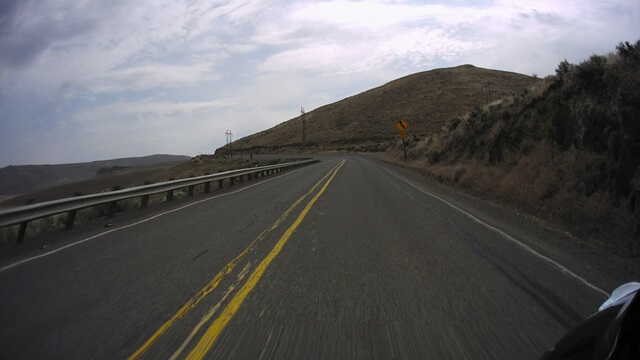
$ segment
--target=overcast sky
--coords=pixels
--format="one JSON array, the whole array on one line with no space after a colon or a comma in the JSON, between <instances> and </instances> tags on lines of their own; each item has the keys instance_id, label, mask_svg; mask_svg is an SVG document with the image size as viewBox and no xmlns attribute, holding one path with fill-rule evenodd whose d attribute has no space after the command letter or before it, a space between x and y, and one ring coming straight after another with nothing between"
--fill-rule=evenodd
<instances>
[{"instance_id":1,"label":"overcast sky","mask_svg":"<svg viewBox=\"0 0 640 360\"><path fill-rule=\"evenodd\" d=\"M0 166L27 164L64 163L163 153L193 155L209 153L225 143L225 130L231 129L235 140L299 115L301 105L308 111L415 72L464 64L542 76L551 74L562 58L577 63L594 53L607 54L620 42L640 40L640 0L461 1L311 1L87 0L1 0L0 5Z\"/></svg>"}]
</instances>

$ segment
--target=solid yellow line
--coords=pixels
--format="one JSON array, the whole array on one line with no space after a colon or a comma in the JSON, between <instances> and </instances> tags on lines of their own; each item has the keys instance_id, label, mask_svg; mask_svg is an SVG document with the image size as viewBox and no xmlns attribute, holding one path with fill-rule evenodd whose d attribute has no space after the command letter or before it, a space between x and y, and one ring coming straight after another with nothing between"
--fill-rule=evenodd
<instances>
[{"instance_id":1,"label":"solid yellow line","mask_svg":"<svg viewBox=\"0 0 640 360\"><path fill-rule=\"evenodd\" d=\"M317 187L328 177L337 166L336 166L324 176L306 193L300 198L268 228L263 231L246 249L230 262L218 273L214 277L208 284L197 293L168 320L139 348L127 359L133 360L138 358L164 333L178 320L192 309L205 297L215 289L226 275L230 274L238 262L245 256L262 240L272 231L279 226L294 209L307 197L314 192Z\"/></svg>"},{"instance_id":2,"label":"solid yellow line","mask_svg":"<svg viewBox=\"0 0 640 360\"><path fill-rule=\"evenodd\" d=\"M249 271L251 263L248 262L245 267L238 276L237 282L229 287L227 291L219 302L205 314L199 323L192 330L188 337L184 340L182 344L174 353L168 360L174 360L178 358L184 349L188 346L189 342L193 339L200 329L203 326L209 321L222 306L222 305L226 300L233 292L237 288L244 277Z\"/></svg>"},{"instance_id":3,"label":"solid yellow line","mask_svg":"<svg viewBox=\"0 0 640 360\"><path fill-rule=\"evenodd\" d=\"M195 347L186 358L188 360L198 360L204 357L220 334L237 311L247 296L261 278L264 272L270 264L280 252L293 233L303 221L307 214L318 199L325 191L337 173L345 162L343 159L342 161L322 188L309 202L295 221L287 230L268 255L262 261L254 271L243 286L232 299L222 313L207 330Z\"/></svg>"}]
</instances>

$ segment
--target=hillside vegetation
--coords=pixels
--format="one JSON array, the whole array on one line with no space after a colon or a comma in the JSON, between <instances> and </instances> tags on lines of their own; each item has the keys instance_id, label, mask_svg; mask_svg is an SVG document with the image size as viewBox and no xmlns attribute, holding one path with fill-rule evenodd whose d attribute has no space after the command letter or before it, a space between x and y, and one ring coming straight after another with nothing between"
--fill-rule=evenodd
<instances>
[{"instance_id":1,"label":"hillside vegetation","mask_svg":"<svg viewBox=\"0 0 640 360\"><path fill-rule=\"evenodd\" d=\"M548 76L543 82L484 106L477 107L465 115L452 118L434 134L409 142L408 165L442 180L462 186L481 194L490 194L518 205L545 219L569 225L574 232L598 238L613 238L634 256L640 255L637 239L640 233L640 89L640 42L619 44L616 52L605 56L594 55L579 64L570 64L565 60L558 65L555 76ZM398 143L386 156L387 161L401 162L402 146Z\"/></svg>"},{"instance_id":2,"label":"hillside vegetation","mask_svg":"<svg viewBox=\"0 0 640 360\"><path fill-rule=\"evenodd\" d=\"M282 123L270 129L239 139L232 144L234 150L243 153L279 153L337 151L383 151L393 144L393 139L398 136L394 123L403 118L410 122L409 133L423 136L440 128L447 119L464 114L476 106L513 93L538 81L534 77L508 72L478 68L470 65L463 65L458 67L439 69L414 74L390 82L384 85L311 111L305 115L307 139L302 143L302 118L298 117ZM221 147L216 153L225 152Z\"/></svg>"}]
</instances>

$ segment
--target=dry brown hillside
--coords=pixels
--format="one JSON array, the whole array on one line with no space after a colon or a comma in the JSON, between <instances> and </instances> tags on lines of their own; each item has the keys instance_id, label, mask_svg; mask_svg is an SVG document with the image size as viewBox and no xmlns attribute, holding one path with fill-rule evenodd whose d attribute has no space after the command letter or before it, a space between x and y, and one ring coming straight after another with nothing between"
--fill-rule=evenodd
<instances>
[{"instance_id":1,"label":"dry brown hillside","mask_svg":"<svg viewBox=\"0 0 640 360\"><path fill-rule=\"evenodd\" d=\"M411 75L395 80L381 86L306 113L307 142L302 146L302 119L298 117L282 123L270 129L239 139L233 143L233 150L247 153L278 152L313 152L331 150L366 151L378 151L387 149L397 135L394 123L404 117L409 123L409 134L423 136L440 129L445 120L468 113L474 107L511 94L536 82L536 78L516 73L478 68L471 65L464 65L456 67L432 70Z\"/></svg>"},{"instance_id":2,"label":"dry brown hillside","mask_svg":"<svg viewBox=\"0 0 640 360\"><path fill-rule=\"evenodd\" d=\"M411 138L407 146L408 161L404 162L404 151L400 143L391 149L384 159L406 165L454 185L469 189L483 196L494 196L500 201L506 201L534 214L538 217L561 225L578 235L602 240L625 256L640 257L640 40L635 43L619 43L616 52L604 56L594 55L578 64L570 64L565 60L558 65L555 75L513 96L506 97L487 106L478 107L464 116L453 118L437 132L415 141Z\"/></svg>"}]
</instances>

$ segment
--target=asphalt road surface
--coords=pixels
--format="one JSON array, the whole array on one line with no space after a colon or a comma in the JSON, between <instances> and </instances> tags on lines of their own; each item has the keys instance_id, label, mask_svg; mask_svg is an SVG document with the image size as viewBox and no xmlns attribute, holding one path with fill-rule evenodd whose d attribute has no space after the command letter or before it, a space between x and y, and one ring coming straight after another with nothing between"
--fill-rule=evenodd
<instances>
[{"instance_id":1,"label":"asphalt road surface","mask_svg":"<svg viewBox=\"0 0 640 360\"><path fill-rule=\"evenodd\" d=\"M49 246L0 261L0 358L7 359L536 359L575 324L595 311L611 290L627 278L609 270L583 247L569 245L564 237L525 218L426 181L413 174L360 156L322 156L322 162L196 197L118 215L107 229L101 221L49 236Z\"/></svg>"}]
</instances>

